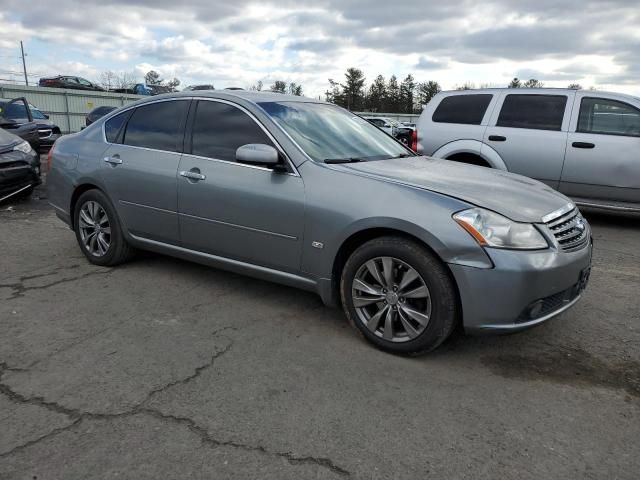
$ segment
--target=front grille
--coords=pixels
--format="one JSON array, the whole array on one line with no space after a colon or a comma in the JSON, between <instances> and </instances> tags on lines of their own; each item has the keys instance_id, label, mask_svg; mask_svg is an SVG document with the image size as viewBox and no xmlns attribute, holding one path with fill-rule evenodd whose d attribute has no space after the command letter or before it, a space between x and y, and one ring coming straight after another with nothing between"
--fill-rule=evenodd
<instances>
[{"instance_id":1,"label":"front grille","mask_svg":"<svg viewBox=\"0 0 640 480\"><path fill-rule=\"evenodd\" d=\"M52 133L53 133L52 129L39 129L38 131L40 139L45 139L51 137Z\"/></svg>"},{"instance_id":2,"label":"front grille","mask_svg":"<svg viewBox=\"0 0 640 480\"><path fill-rule=\"evenodd\" d=\"M589 238L587 226L582 216L576 207L569 212L547 222L546 223L552 233L563 251L572 251L580 249L588 243Z\"/></svg>"}]
</instances>

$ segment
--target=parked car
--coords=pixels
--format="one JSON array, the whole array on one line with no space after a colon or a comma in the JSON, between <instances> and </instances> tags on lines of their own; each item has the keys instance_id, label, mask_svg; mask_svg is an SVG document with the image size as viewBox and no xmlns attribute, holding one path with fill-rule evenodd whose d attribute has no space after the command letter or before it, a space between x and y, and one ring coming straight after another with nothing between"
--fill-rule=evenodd
<instances>
[{"instance_id":1,"label":"parked car","mask_svg":"<svg viewBox=\"0 0 640 480\"><path fill-rule=\"evenodd\" d=\"M621 211L640 211L640 98L608 92L559 89L485 89L438 93L426 107L418 121L418 151L426 155L518 173L541 181L573 198L577 204Z\"/></svg>"},{"instance_id":2,"label":"parked car","mask_svg":"<svg viewBox=\"0 0 640 480\"><path fill-rule=\"evenodd\" d=\"M391 136L395 137L397 132L397 122L387 117L369 116L365 116L367 115L361 117L382 130Z\"/></svg>"},{"instance_id":3,"label":"parked car","mask_svg":"<svg viewBox=\"0 0 640 480\"><path fill-rule=\"evenodd\" d=\"M416 123L410 122L400 122L401 125L405 127L412 128L410 129L415 129L416 127Z\"/></svg>"},{"instance_id":4,"label":"parked car","mask_svg":"<svg viewBox=\"0 0 640 480\"><path fill-rule=\"evenodd\" d=\"M190 91L209 90L215 90L214 86L210 84L201 84L199 85L191 85L184 88L184 91Z\"/></svg>"},{"instance_id":5,"label":"parked car","mask_svg":"<svg viewBox=\"0 0 640 480\"><path fill-rule=\"evenodd\" d=\"M143 83L138 83L127 88L118 88L110 90L115 93L123 93L139 95L148 96L153 94L153 90Z\"/></svg>"},{"instance_id":6,"label":"parked car","mask_svg":"<svg viewBox=\"0 0 640 480\"><path fill-rule=\"evenodd\" d=\"M100 118L116 109L118 107L108 106L99 106L90 111L87 115L85 119L86 126L88 126Z\"/></svg>"},{"instance_id":7,"label":"parked car","mask_svg":"<svg viewBox=\"0 0 640 480\"><path fill-rule=\"evenodd\" d=\"M135 248L147 249L317 292L327 305L341 304L348 318L367 340L388 352L411 353L433 350L447 338L460 321L468 332L511 332L532 327L571 307L580 297L591 271L591 230L573 203L565 196L532 179L503 172L419 156L356 115L337 106L297 96L244 91L186 92L142 100L105 116L77 134L61 138L54 147L48 182L49 198L59 217L74 229L80 249L92 264L113 266L130 258Z\"/></svg>"},{"instance_id":8,"label":"parked car","mask_svg":"<svg viewBox=\"0 0 640 480\"><path fill-rule=\"evenodd\" d=\"M410 146L411 144L413 130L400 124L401 123L387 117L367 116L362 116L368 121L390 135L396 138L405 145Z\"/></svg>"},{"instance_id":9,"label":"parked car","mask_svg":"<svg viewBox=\"0 0 640 480\"><path fill-rule=\"evenodd\" d=\"M39 139L38 143L32 142L34 147L39 150L47 151L61 135L61 130L55 123L50 120L48 115L44 113L34 106L30 104L28 104L32 118L32 122L35 123ZM28 114L26 104L21 101L12 103L9 99L0 99L0 110L5 118L14 121L18 124L24 124L29 122Z\"/></svg>"},{"instance_id":10,"label":"parked car","mask_svg":"<svg viewBox=\"0 0 640 480\"><path fill-rule=\"evenodd\" d=\"M58 76L52 77L41 78L39 81L39 86L44 87L83 90L100 91L104 91L104 88L84 78L75 76Z\"/></svg>"},{"instance_id":11,"label":"parked car","mask_svg":"<svg viewBox=\"0 0 640 480\"><path fill-rule=\"evenodd\" d=\"M28 142L14 134L0 128L0 203L10 198L29 196L33 191L34 187L40 184L40 157Z\"/></svg>"},{"instance_id":12,"label":"parked car","mask_svg":"<svg viewBox=\"0 0 640 480\"><path fill-rule=\"evenodd\" d=\"M38 129L38 124L34 121L33 116L26 98L22 97L10 100L0 99L0 128L4 129L18 136L29 143L33 149L37 151L40 147L40 139Z\"/></svg>"}]
</instances>

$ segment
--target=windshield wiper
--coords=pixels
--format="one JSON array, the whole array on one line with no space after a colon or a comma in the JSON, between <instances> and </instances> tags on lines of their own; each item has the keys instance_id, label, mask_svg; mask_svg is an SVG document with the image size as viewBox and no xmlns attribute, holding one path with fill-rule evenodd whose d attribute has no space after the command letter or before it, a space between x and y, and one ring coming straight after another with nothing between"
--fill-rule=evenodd
<instances>
[{"instance_id":1,"label":"windshield wiper","mask_svg":"<svg viewBox=\"0 0 640 480\"><path fill-rule=\"evenodd\" d=\"M400 158L406 158L415 156L415 155L407 153L403 153L396 155L390 158L395 158L393 159Z\"/></svg>"},{"instance_id":2,"label":"windshield wiper","mask_svg":"<svg viewBox=\"0 0 640 480\"><path fill-rule=\"evenodd\" d=\"M356 157L349 157L347 158L330 158L324 159L324 163L329 164L353 163L365 161L364 159Z\"/></svg>"}]
</instances>

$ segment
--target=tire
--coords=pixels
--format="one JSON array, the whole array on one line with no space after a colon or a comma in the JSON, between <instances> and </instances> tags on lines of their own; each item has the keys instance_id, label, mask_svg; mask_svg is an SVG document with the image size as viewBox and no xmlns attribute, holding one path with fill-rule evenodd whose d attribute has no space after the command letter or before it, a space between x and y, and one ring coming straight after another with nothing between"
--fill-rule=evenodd
<instances>
[{"instance_id":1,"label":"tire","mask_svg":"<svg viewBox=\"0 0 640 480\"><path fill-rule=\"evenodd\" d=\"M422 354L434 350L448 338L456 327L459 313L456 288L443 263L428 250L417 242L400 237L387 236L371 240L355 250L346 262L341 275L340 289L343 308L351 324L370 342L382 350L400 354ZM387 279L387 271L391 272Z\"/></svg>"},{"instance_id":2,"label":"tire","mask_svg":"<svg viewBox=\"0 0 640 480\"><path fill-rule=\"evenodd\" d=\"M99 190L94 189L84 192L77 200L74 211L74 228L79 246L85 256L91 263L102 266L113 266L125 262L133 257L135 249L129 245L124 237L119 219L111 203L105 194ZM99 228L90 226L92 221L94 225L99 224Z\"/></svg>"}]
</instances>

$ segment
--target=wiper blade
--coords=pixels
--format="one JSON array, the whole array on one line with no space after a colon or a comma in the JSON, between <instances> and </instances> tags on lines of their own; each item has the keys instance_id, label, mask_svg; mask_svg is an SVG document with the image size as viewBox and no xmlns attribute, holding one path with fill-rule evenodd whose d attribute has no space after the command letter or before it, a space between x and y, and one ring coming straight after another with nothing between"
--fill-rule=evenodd
<instances>
[{"instance_id":1,"label":"wiper blade","mask_svg":"<svg viewBox=\"0 0 640 480\"><path fill-rule=\"evenodd\" d=\"M329 164L336 164L351 163L355 163L363 161L365 161L364 159L356 157L350 157L346 158L332 158L324 159L324 163Z\"/></svg>"}]
</instances>

